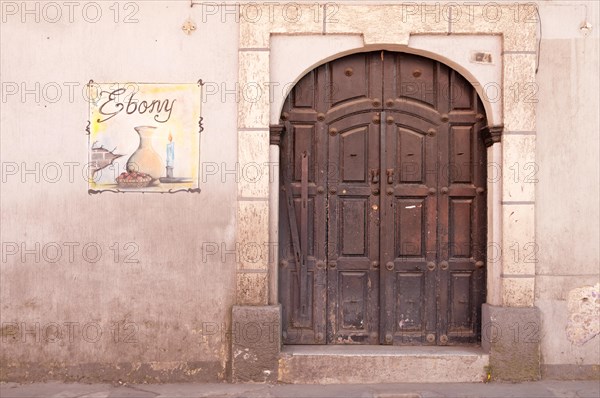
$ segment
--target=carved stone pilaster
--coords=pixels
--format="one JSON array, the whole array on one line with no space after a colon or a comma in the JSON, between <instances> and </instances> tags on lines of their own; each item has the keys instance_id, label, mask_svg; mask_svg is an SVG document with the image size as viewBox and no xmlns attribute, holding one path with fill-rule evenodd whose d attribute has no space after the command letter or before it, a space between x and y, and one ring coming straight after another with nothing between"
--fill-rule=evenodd
<instances>
[{"instance_id":1,"label":"carved stone pilaster","mask_svg":"<svg viewBox=\"0 0 600 398\"><path fill-rule=\"evenodd\" d=\"M281 142L281 137L283 133L285 130L285 126L282 124L278 124L276 125L270 125L270 145L275 145L279 146Z\"/></svg>"},{"instance_id":2,"label":"carved stone pilaster","mask_svg":"<svg viewBox=\"0 0 600 398\"><path fill-rule=\"evenodd\" d=\"M501 142L501 138L504 127L503 125L498 125L494 126L487 126L482 129L482 132L485 144L487 147L491 146L495 143Z\"/></svg>"}]
</instances>

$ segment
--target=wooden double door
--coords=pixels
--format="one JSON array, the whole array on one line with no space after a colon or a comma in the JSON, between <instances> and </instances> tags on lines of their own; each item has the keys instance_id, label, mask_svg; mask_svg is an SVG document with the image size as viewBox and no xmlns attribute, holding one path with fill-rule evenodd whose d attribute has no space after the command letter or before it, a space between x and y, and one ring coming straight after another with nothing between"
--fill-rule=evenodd
<instances>
[{"instance_id":1,"label":"wooden double door","mask_svg":"<svg viewBox=\"0 0 600 398\"><path fill-rule=\"evenodd\" d=\"M279 296L283 311L283 340L285 344L360 344L439 345L478 343L480 336L480 309L485 295L486 201L486 148L480 131L485 124L485 114L476 92L467 80L444 64L412 54L378 51L351 55L320 66L303 77L289 94L281 115L279 286Z\"/></svg>"}]
</instances>

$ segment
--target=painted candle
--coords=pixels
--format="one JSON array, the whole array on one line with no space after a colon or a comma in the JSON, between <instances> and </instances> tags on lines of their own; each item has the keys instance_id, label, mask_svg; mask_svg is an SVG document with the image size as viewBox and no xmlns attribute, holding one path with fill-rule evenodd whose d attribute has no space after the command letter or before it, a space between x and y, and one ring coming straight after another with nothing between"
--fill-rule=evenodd
<instances>
[{"instance_id":1,"label":"painted candle","mask_svg":"<svg viewBox=\"0 0 600 398\"><path fill-rule=\"evenodd\" d=\"M172 140L172 134L170 133L168 139L169 137L169 143L167 144L166 151L166 166L169 167L174 167L174 143Z\"/></svg>"}]
</instances>

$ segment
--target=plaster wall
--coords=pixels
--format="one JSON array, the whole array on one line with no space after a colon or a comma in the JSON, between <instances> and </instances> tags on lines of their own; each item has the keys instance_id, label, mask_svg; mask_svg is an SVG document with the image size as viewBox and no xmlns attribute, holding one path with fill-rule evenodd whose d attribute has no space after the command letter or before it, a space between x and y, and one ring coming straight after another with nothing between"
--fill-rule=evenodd
<instances>
[{"instance_id":1,"label":"plaster wall","mask_svg":"<svg viewBox=\"0 0 600 398\"><path fill-rule=\"evenodd\" d=\"M600 129L598 107L599 80L598 75L599 66L598 2L547 2L540 7L543 34L540 47L540 59L536 83L539 87L537 108L536 193L536 235L539 253L535 269L536 275L535 303L541 310L542 361L548 371L559 377L562 369L564 377L570 377L560 365L600 365L600 295L598 284L600 278L599 231L599 143ZM590 35L583 35L579 27L587 16L594 28ZM593 311L586 312L587 304L592 304ZM588 292L582 295L578 290L588 288ZM572 327L581 333L569 333Z\"/></svg>"},{"instance_id":2,"label":"plaster wall","mask_svg":"<svg viewBox=\"0 0 600 398\"><path fill-rule=\"evenodd\" d=\"M190 8L190 1L140 1L127 8L122 1L115 10L110 2L99 2L101 15L97 23L93 7L82 14L87 2L77 4L70 23L68 11L60 2L62 18L54 23L53 9L44 9L45 2L14 2L19 12L14 14L4 1L0 36L2 88L1 119L1 153L3 169L1 234L3 243L0 286L2 337L2 378L25 380L53 378L159 381L226 379L230 346L226 335L235 294L236 177L235 166L237 155L236 112L237 51L238 27L235 19L204 18L199 7ZM89 195L83 174L87 158L87 103L81 93L90 78L97 82L205 82L204 131L201 135L201 194L111 194ZM197 24L197 31L187 36L180 27L190 16ZM56 245L63 250L61 255L54 261ZM18 244L19 253L12 255L12 243ZM34 14L22 14L26 5ZM72 241L73 258L67 250ZM11 95L15 83L19 91ZM70 99L69 83L74 91Z\"/></svg>"}]
</instances>

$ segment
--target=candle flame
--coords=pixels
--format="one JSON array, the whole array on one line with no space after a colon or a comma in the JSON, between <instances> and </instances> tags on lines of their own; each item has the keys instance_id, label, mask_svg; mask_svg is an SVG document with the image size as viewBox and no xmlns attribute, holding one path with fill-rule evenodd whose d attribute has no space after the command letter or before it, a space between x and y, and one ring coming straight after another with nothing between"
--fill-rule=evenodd
<instances>
[{"instance_id":1,"label":"candle flame","mask_svg":"<svg viewBox=\"0 0 600 398\"><path fill-rule=\"evenodd\" d=\"M173 141L172 140L172 135L170 131L168 138L169 142Z\"/></svg>"}]
</instances>

